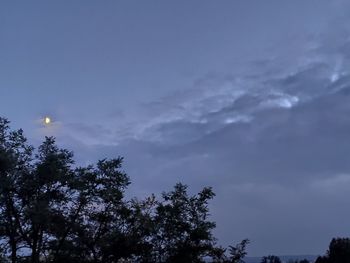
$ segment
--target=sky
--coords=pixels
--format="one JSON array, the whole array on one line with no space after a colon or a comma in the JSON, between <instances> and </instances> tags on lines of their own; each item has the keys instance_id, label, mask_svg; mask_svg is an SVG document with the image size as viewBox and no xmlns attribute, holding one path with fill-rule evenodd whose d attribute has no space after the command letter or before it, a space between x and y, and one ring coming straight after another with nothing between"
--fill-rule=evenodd
<instances>
[{"instance_id":1,"label":"sky","mask_svg":"<svg viewBox=\"0 0 350 263\"><path fill-rule=\"evenodd\" d=\"M130 196L142 197L171 189L176 182L188 184L191 193L195 193L205 186L212 186L216 196L210 205L211 218L217 223L215 234L220 244L227 246L248 237L251 241L248 250L249 256L308 254L324 254L332 237L350 236L349 206L350 190L350 17L348 0L294 0L210 1L206 0L146 1L35 1L3 1L0 6L0 116L10 119L13 128L23 128L31 143L38 145L45 136L55 136L61 146L74 150L77 162L84 165L106 157L125 156L124 169L131 178ZM51 116L53 123L45 127L41 121L44 116Z\"/></svg>"}]
</instances>

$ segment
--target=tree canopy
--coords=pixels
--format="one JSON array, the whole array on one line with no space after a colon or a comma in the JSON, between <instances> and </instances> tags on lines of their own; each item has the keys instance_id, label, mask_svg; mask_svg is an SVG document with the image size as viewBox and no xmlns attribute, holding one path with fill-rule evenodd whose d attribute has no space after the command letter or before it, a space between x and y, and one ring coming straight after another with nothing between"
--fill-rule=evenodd
<instances>
[{"instance_id":1,"label":"tree canopy","mask_svg":"<svg viewBox=\"0 0 350 263\"><path fill-rule=\"evenodd\" d=\"M322 256L318 257L315 263L339 263L337 262L346 263L350 263L350 238L333 238L329 244L329 248L325 256Z\"/></svg>"},{"instance_id":2,"label":"tree canopy","mask_svg":"<svg viewBox=\"0 0 350 263\"><path fill-rule=\"evenodd\" d=\"M207 260L215 262L242 262L248 240L243 241L235 247L230 247L228 256L225 249L217 245L212 232L216 224L209 220L208 203L215 195L211 188L205 188L193 196L188 193L187 186L180 183L176 184L173 190L163 193L159 199L153 195L143 200L125 198L125 192L131 180L122 169L123 158L107 159L99 160L95 165L79 166L74 163L73 152L58 147L53 137L47 137L37 150L27 142L22 130L10 130L8 119L0 118L0 244L2 255L2 261L39 263L40 262L82 262L107 263L127 261L136 262L203 262Z\"/></svg>"}]
</instances>

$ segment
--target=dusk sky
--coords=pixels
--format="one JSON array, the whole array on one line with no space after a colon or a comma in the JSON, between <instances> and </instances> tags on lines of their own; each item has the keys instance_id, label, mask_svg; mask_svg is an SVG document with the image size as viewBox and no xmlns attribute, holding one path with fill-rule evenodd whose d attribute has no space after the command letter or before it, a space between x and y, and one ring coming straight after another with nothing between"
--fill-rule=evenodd
<instances>
[{"instance_id":1,"label":"dusk sky","mask_svg":"<svg viewBox=\"0 0 350 263\"><path fill-rule=\"evenodd\" d=\"M55 136L59 145L74 150L77 162L84 165L105 157L125 156L124 168L132 180L128 195L141 197L171 189L176 182L188 184L191 192L195 193L205 186L212 186L216 196L210 206L211 217L218 224L215 233L219 244L227 246L248 237L251 241L248 250L250 256L273 254L323 254L333 236L350 236L350 73L350 2L346 0L236 1L179 0L171 1L8 1L0 4L0 116L10 119L14 128L23 128L31 143L38 145L45 136ZM45 127L42 122L43 116L50 116L53 123Z\"/></svg>"}]
</instances>

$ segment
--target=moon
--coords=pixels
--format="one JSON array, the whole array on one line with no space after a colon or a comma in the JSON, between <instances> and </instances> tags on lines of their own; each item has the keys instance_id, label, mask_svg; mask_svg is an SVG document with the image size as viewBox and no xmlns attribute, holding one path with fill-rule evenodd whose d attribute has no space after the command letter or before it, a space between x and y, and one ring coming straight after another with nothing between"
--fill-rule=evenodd
<instances>
[{"instance_id":1,"label":"moon","mask_svg":"<svg viewBox=\"0 0 350 263\"><path fill-rule=\"evenodd\" d=\"M50 117L46 116L44 119L44 124L47 125L48 125L52 122Z\"/></svg>"}]
</instances>

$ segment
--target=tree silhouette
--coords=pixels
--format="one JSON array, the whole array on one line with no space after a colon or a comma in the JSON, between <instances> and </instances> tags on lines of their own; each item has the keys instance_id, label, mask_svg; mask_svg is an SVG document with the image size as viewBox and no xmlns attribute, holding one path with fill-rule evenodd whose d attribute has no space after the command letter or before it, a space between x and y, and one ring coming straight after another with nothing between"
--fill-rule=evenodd
<instances>
[{"instance_id":1,"label":"tree silhouette","mask_svg":"<svg viewBox=\"0 0 350 263\"><path fill-rule=\"evenodd\" d=\"M264 256L261 261L261 263L282 263L282 262L279 257L272 255L268 255L270 256Z\"/></svg>"},{"instance_id":2,"label":"tree silhouette","mask_svg":"<svg viewBox=\"0 0 350 263\"><path fill-rule=\"evenodd\" d=\"M230 247L230 256L225 255L226 250L216 245L216 240L211 233L216 224L208 219L209 214L208 202L215 196L211 188L205 188L196 195L188 195L187 186L179 183L169 192L164 192L159 200L153 195L143 200L125 200L125 191L130 182L129 177L121 170L122 158L100 160L94 165L81 167L74 164L72 152L58 147L53 138L47 136L37 150L27 143L22 130L11 131L7 120L0 117L0 247L5 259L9 259L11 263L20 262L38 263L43 262L72 263L79 262L108 263L124 261L139 262L203 262L210 258L216 262L241 262L246 253L247 239L235 247Z\"/></svg>"},{"instance_id":3,"label":"tree silhouette","mask_svg":"<svg viewBox=\"0 0 350 263\"><path fill-rule=\"evenodd\" d=\"M329 248L327 252L327 255L318 257L316 261L316 263L335 263L339 262L346 263L350 263L350 239L348 238L333 238L329 244Z\"/></svg>"},{"instance_id":4,"label":"tree silhouette","mask_svg":"<svg viewBox=\"0 0 350 263\"><path fill-rule=\"evenodd\" d=\"M328 257L326 256L320 256L316 259L315 263L329 263L330 262Z\"/></svg>"},{"instance_id":5,"label":"tree silhouette","mask_svg":"<svg viewBox=\"0 0 350 263\"><path fill-rule=\"evenodd\" d=\"M329 246L328 255L328 256L331 262L339 262L350 263L350 239L348 238L333 238Z\"/></svg>"},{"instance_id":6,"label":"tree silhouette","mask_svg":"<svg viewBox=\"0 0 350 263\"><path fill-rule=\"evenodd\" d=\"M215 227L214 223L207 220L208 214L207 202L215 196L210 188L204 188L198 195L192 196L188 196L186 186L182 184L177 184L172 192L167 193L163 193L163 201L157 205L155 218L156 234L153 238L153 242L158 246L156 258L161 262L202 262L203 257L209 255L215 244L215 240L210 231Z\"/></svg>"},{"instance_id":7,"label":"tree silhouette","mask_svg":"<svg viewBox=\"0 0 350 263\"><path fill-rule=\"evenodd\" d=\"M229 262L234 263L244 263L243 258L247 255L246 248L249 243L249 239L245 239L235 246L229 246Z\"/></svg>"}]
</instances>

